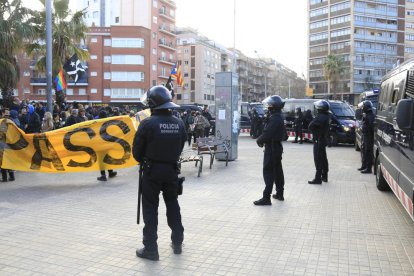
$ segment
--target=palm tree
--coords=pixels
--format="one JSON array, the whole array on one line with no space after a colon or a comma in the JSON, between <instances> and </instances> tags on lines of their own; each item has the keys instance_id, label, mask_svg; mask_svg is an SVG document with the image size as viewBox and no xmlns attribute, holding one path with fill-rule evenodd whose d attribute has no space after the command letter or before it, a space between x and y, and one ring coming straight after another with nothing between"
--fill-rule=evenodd
<instances>
[{"instance_id":1,"label":"palm tree","mask_svg":"<svg viewBox=\"0 0 414 276\"><path fill-rule=\"evenodd\" d=\"M77 54L78 58L82 61L88 60L89 56L88 51L80 47L81 43L85 40L88 28L83 19L85 14L85 10L78 11L72 14L71 10L69 10L69 0L54 0L53 5L54 11L52 17L52 48L53 52L52 65L52 76L56 76L63 65L73 54ZM43 11L38 13L38 21L40 25L40 31L38 34L39 41L31 44L28 48L28 54L38 57L35 68L38 72L46 72L46 45L43 43L46 39L44 30L46 29L46 13L44 9ZM59 106L65 101L65 90L60 93L56 93L56 101ZM45 5L45 0L40 0L44 7Z\"/></svg>"},{"instance_id":2,"label":"palm tree","mask_svg":"<svg viewBox=\"0 0 414 276\"><path fill-rule=\"evenodd\" d=\"M36 33L32 15L34 14L32 10L22 7L21 0L0 0L0 73L0 88L3 99L3 107L10 107L13 101L13 93L19 80L19 70L18 61L16 55L23 47L26 42L32 38Z\"/></svg>"},{"instance_id":3,"label":"palm tree","mask_svg":"<svg viewBox=\"0 0 414 276\"><path fill-rule=\"evenodd\" d=\"M341 77L344 72L344 64L343 59L333 54L329 54L326 59L325 63L323 64L324 70L324 75L325 79L329 82L328 95L332 92L333 96L333 99L336 99L337 88L337 84Z\"/></svg>"}]
</instances>

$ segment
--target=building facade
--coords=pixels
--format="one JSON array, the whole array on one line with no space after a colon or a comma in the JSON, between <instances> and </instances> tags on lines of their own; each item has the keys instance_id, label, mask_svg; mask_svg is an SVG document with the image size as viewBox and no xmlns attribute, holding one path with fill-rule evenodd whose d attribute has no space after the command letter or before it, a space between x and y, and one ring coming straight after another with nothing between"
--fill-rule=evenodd
<instances>
[{"instance_id":1,"label":"building facade","mask_svg":"<svg viewBox=\"0 0 414 276\"><path fill-rule=\"evenodd\" d=\"M78 9L86 9L85 19L89 27L92 26L108 27L117 25L122 26L140 26L151 30L150 50L151 49L150 63L146 64L150 67L150 85L155 85L165 83L168 79L172 67L176 61L176 36L175 17L176 5L174 1L168 0L78 0Z\"/></svg>"},{"instance_id":2,"label":"building facade","mask_svg":"<svg viewBox=\"0 0 414 276\"><path fill-rule=\"evenodd\" d=\"M177 34L177 59L182 71L184 83L183 87L175 87L177 103L182 104L194 103L206 105L215 104L215 73L221 71L221 49L215 46L215 43L205 37L199 36L196 31L187 28L180 30Z\"/></svg>"},{"instance_id":3,"label":"building facade","mask_svg":"<svg viewBox=\"0 0 414 276\"><path fill-rule=\"evenodd\" d=\"M354 95L379 86L382 76L400 62L404 62L404 40L405 0L397 0L368 1L363 0L308 0L309 15L308 60L308 86L312 88L316 97L330 97L335 91L338 96L353 103ZM342 59L344 67L343 73L336 87L331 87L325 76L323 66L329 53Z\"/></svg>"},{"instance_id":4,"label":"building facade","mask_svg":"<svg viewBox=\"0 0 414 276\"><path fill-rule=\"evenodd\" d=\"M147 28L135 26L114 26L110 27L91 27L87 37L87 46L90 56L90 60L85 64L87 68L86 72L83 76L76 84L72 81L68 81L68 88L66 89L67 99L70 102L75 100L79 102L102 103L135 103L139 100L150 85L150 68L148 64L150 61L150 49L149 44L151 40L151 31ZM22 74L18 86L18 93L20 98L41 101L45 101L46 89L46 78L44 73L40 73L36 71L34 65L35 61L29 59L22 56Z\"/></svg>"}]
</instances>

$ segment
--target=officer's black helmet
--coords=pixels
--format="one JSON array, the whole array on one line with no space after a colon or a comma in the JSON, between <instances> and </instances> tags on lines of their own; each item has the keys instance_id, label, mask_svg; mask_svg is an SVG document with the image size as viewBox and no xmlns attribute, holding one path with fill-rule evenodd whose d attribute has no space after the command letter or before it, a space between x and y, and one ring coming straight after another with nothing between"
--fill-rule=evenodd
<instances>
[{"instance_id":1,"label":"officer's black helmet","mask_svg":"<svg viewBox=\"0 0 414 276\"><path fill-rule=\"evenodd\" d=\"M297 107L296 110L297 112L301 112L301 107Z\"/></svg>"},{"instance_id":2,"label":"officer's black helmet","mask_svg":"<svg viewBox=\"0 0 414 276\"><path fill-rule=\"evenodd\" d=\"M270 110L279 110L279 111L284 107L285 103L281 97L277 95L272 95L274 96L270 96L263 100L262 103Z\"/></svg>"},{"instance_id":3,"label":"officer's black helmet","mask_svg":"<svg viewBox=\"0 0 414 276\"><path fill-rule=\"evenodd\" d=\"M314 105L318 112L328 112L330 108L330 104L325 100L320 100L316 102L315 101Z\"/></svg>"},{"instance_id":4,"label":"officer's black helmet","mask_svg":"<svg viewBox=\"0 0 414 276\"><path fill-rule=\"evenodd\" d=\"M364 103L363 104L362 108L363 112L372 111L373 107L373 105L371 101L367 100L366 100L362 102Z\"/></svg>"},{"instance_id":5,"label":"officer's black helmet","mask_svg":"<svg viewBox=\"0 0 414 276\"><path fill-rule=\"evenodd\" d=\"M144 104L148 105L150 108L155 110L166 109L176 108L180 106L172 102L172 97L170 92L166 87L159 85L158 86L154 86L147 91L146 94L146 99L143 99Z\"/></svg>"}]
</instances>

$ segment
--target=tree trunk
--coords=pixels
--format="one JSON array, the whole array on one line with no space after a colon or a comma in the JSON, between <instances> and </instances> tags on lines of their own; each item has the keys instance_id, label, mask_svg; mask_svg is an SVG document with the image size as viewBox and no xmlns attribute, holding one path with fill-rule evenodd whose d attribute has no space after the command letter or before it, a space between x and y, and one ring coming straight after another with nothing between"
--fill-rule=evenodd
<instances>
[{"instance_id":1,"label":"tree trunk","mask_svg":"<svg viewBox=\"0 0 414 276\"><path fill-rule=\"evenodd\" d=\"M3 101L3 108L10 108L12 106L14 98L14 89L10 88L5 88L7 89L2 89L1 92L2 97Z\"/></svg>"}]
</instances>

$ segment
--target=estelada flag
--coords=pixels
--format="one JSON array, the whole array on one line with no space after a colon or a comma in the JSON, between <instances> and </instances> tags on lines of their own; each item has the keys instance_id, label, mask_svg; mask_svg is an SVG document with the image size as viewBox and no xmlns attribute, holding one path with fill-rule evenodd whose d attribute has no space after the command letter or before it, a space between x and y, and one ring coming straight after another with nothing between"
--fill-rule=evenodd
<instances>
[{"instance_id":1,"label":"estelada flag","mask_svg":"<svg viewBox=\"0 0 414 276\"><path fill-rule=\"evenodd\" d=\"M61 68L54 81L55 83L56 91L62 91L62 90L67 88L67 84L64 78L63 72L62 68Z\"/></svg>"},{"instance_id":2,"label":"estelada flag","mask_svg":"<svg viewBox=\"0 0 414 276\"><path fill-rule=\"evenodd\" d=\"M183 76L181 70L181 66L178 66L178 69L175 63L171 71L170 76L172 78L176 80L178 85L181 86L183 86Z\"/></svg>"}]
</instances>

